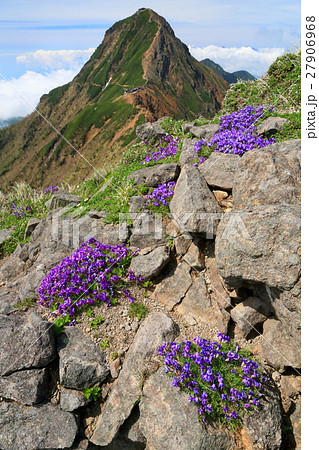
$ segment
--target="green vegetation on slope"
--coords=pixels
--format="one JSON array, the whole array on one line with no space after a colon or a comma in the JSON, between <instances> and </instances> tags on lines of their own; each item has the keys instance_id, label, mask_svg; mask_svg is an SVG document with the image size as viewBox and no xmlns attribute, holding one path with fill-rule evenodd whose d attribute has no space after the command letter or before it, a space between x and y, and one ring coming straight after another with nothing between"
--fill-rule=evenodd
<instances>
[{"instance_id":1,"label":"green vegetation on slope","mask_svg":"<svg viewBox=\"0 0 319 450\"><path fill-rule=\"evenodd\" d=\"M201 118L194 120L198 126L210 123L219 123L220 117L227 115L249 104L256 107L260 104L267 106L275 106L275 110L266 112L263 118L274 116L286 117L289 121L283 129L276 134L276 142L300 138L300 53L284 55L276 60L270 67L264 79L251 82L240 83L228 91L223 107L220 113L212 119ZM152 146L147 146L142 143L133 145L124 154L122 160L118 166L107 172L104 178L94 175L71 190L82 196L84 200L77 211L79 215L83 215L90 210L105 210L108 214L106 221L114 223L119 222L119 214L128 212L130 198L134 195L144 195L152 193L152 189L143 186L135 186L127 178L132 172L142 167L171 162L178 161L183 140L188 137L194 137L189 133L185 132L182 127L187 121L168 118L160 123L164 129L175 141L179 140L179 149L174 157L149 162L141 165ZM12 236L0 246L2 253L11 253L19 243L23 243L26 225L30 217L43 218L47 212L44 203L49 197L32 189L25 184L19 184L5 194L0 192L1 213L0 218L0 229L7 228L13 229ZM74 138L77 130L84 130L83 134L77 134L77 138L82 140L92 125L97 127L111 115L116 120L120 121L125 114L131 114L132 106L120 100L111 104L107 101L94 105L88 105L76 118L77 123L70 123L65 131L65 135ZM46 154L56 151L57 138L53 138L43 149ZM135 138L135 129L131 129L128 135L128 141ZM144 117L140 116L137 124L144 123ZM20 212L23 207L23 215L15 215L14 211ZM261 89L266 82L268 86L268 90ZM105 100L112 93L105 92ZM165 213L165 208L159 212ZM104 186L103 191L97 192Z\"/></svg>"}]
</instances>

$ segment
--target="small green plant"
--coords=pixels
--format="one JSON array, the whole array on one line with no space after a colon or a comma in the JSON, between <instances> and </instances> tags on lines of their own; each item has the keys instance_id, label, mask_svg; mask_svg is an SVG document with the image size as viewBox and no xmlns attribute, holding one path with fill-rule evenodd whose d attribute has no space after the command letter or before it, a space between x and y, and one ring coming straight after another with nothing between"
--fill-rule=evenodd
<instances>
[{"instance_id":1,"label":"small green plant","mask_svg":"<svg viewBox=\"0 0 319 450\"><path fill-rule=\"evenodd\" d=\"M110 342L108 338L106 338L106 339L102 341L100 345L102 349L106 349L106 348L110 347Z\"/></svg>"},{"instance_id":2,"label":"small green plant","mask_svg":"<svg viewBox=\"0 0 319 450\"><path fill-rule=\"evenodd\" d=\"M148 308L142 303L138 302L135 302L130 304L128 314L130 318L134 318L143 319L147 316L148 312Z\"/></svg>"},{"instance_id":3,"label":"small green plant","mask_svg":"<svg viewBox=\"0 0 319 450\"><path fill-rule=\"evenodd\" d=\"M94 312L92 308L88 308L86 312L86 314L88 317L92 317L94 314Z\"/></svg>"},{"instance_id":4,"label":"small green plant","mask_svg":"<svg viewBox=\"0 0 319 450\"><path fill-rule=\"evenodd\" d=\"M110 356L111 360L115 360L116 359L120 356L118 352L112 352Z\"/></svg>"},{"instance_id":5,"label":"small green plant","mask_svg":"<svg viewBox=\"0 0 319 450\"><path fill-rule=\"evenodd\" d=\"M167 240L167 242L169 247L172 248L174 245L173 238L171 236L167 235L165 236Z\"/></svg>"},{"instance_id":6,"label":"small green plant","mask_svg":"<svg viewBox=\"0 0 319 450\"><path fill-rule=\"evenodd\" d=\"M103 320L102 316L98 316L97 318L90 320L89 319L89 324L92 330L93 329L98 329L100 325L104 322L104 318Z\"/></svg>"},{"instance_id":7,"label":"small green plant","mask_svg":"<svg viewBox=\"0 0 319 450\"><path fill-rule=\"evenodd\" d=\"M99 398L101 397L101 388L99 387L93 387L91 388L86 388L82 391L84 395L88 400L92 400L95 401Z\"/></svg>"},{"instance_id":8,"label":"small green plant","mask_svg":"<svg viewBox=\"0 0 319 450\"><path fill-rule=\"evenodd\" d=\"M29 297L31 298L26 298L22 300L21 300L14 305L14 307L20 310L31 308L34 304L36 302L37 298L33 297Z\"/></svg>"},{"instance_id":9,"label":"small green plant","mask_svg":"<svg viewBox=\"0 0 319 450\"><path fill-rule=\"evenodd\" d=\"M54 332L55 336L58 336L63 333L64 329L64 327L70 324L71 323L71 319L69 315L65 315L56 319L54 323Z\"/></svg>"},{"instance_id":10,"label":"small green plant","mask_svg":"<svg viewBox=\"0 0 319 450\"><path fill-rule=\"evenodd\" d=\"M153 282L149 280L148 280L143 283L143 287L148 288L149 288L153 286Z\"/></svg>"}]
</instances>

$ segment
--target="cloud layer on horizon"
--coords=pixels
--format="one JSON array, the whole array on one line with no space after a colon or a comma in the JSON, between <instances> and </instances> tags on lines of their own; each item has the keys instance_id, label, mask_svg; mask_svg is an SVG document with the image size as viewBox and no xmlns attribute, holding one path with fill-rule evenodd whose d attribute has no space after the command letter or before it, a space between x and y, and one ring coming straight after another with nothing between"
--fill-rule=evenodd
<instances>
[{"instance_id":1,"label":"cloud layer on horizon","mask_svg":"<svg viewBox=\"0 0 319 450\"><path fill-rule=\"evenodd\" d=\"M228 48L210 45L202 48L189 46L189 50L194 57L200 61L207 58L222 66L224 70L231 73L238 70L245 70L257 77L263 76L270 65L277 57L285 53L285 48L270 48L254 49L251 47L238 47L240 48L232 47Z\"/></svg>"},{"instance_id":2,"label":"cloud layer on horizon","mask_svg":"<svg viewBox=\"0 0 319 450\"><path fill-rule=\"evenodd\" d=\"M21 64L21 63L29 66L35 66L40 68L57 70L58 69L67 69L71 68L73 71L75 66L80 68L89 58L92 54L96 48L90 48L86 50L44 50L40 49L33 52L27 52L21 55L17 56L16 61Z\"/></svg>"},{"instance_id":3,"label":"cloud layer on horizon","mask_svg":"<svg viewBox=\"0 0 319 450\"><path fill-rule=\"evenodd\" d=\"M25 116L29 114L36 108L41 96L58 86L63 85L72 80L79 70L74 70L58 69L46 74L42 74L32 71L28 71L23 75L21 77L8 80L0 80L0 95L1 101L0 120L3 120L15 117Z\"/></svg>"}]
</instances>

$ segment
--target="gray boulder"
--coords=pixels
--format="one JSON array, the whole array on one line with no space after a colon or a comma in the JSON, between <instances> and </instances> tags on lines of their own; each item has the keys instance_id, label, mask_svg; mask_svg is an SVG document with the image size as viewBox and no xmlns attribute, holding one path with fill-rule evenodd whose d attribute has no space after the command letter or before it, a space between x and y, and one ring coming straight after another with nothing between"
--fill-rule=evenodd
<instances>
[{"instance_id":1,"label":"gray boulder","mask_svg":"<svg viewBox=\"0 0 319 450\"><path fill-rule=\"evenodd\" d=\"M142 276L144 280L150 280L160 274L162 270L168 263L170 259L170 253L168 247L164 246L160 246L149 253L145 255L139 255L133 258L131 264L130 269L134 271L137 276Z\"/></svg>"},{"instance_id":2,"label":"gray boulder","mask_svg":"<svg viewBox=\"0 0 319 450\"><path fill-rule=\"evenodd\" d=\"M166 450L189 450L220 449L227 450L234 449L236 446L233 436L228 430L220 428L206 427L200 422L196 406L188 401L188 395L177 388L172 386L171 380L165 372L164 366L162 367L145 383L140 408L141 413L139 423L139 427L146 439L148 448Z\"/></svg>"},{"instance_id":3,"label":"gray boulder","mask_svg":"<svg viewBox=\"0 0 319 450\"><path fill-rule=\"evenodd\" d=\"M240 158L238 155L230 154L226 154L219 152L213 152L209 158L203 163L199 165L199 169L201 173L205 179L208 185L220 190L224 190L228 191L232 189L234 184L236 171Z\"/></svg>"},{"instance_id":4,"label":"gray boulder","mask_svg":"<svg viewBox=\"0 0 319 450\"><path fill-rule=\"evenodd\" d=\"M179 332L178 328L171 318L162 313L154 313L147 317L139 329L127 354L121 371L119 376L115 382L112 390L106 401L105 405L97 422L93 435L90 439L95 445L105 446L110 444L118 433L119 429L124 422L130 415L134 406L140 400L145 373L150 370L150 361L157 353L158 348L165 342L173 340Z\"/></svg>"},{"instance_id":5,"label":"gray boulder","mask_svg":"<svg viewBox=\"0 0 319 450\"><path fill-rule=\"evenodd\" d=\"M185 133L189 133L192 127L193 127L197 124L194 122L191 122L183 124L182 123L181 127L184 132Z\"/></svg>"},{"instance_id":6,"label":"gray boulder","mask_svg":"<svg viewBox=\"0 0 319 450\"><path fill-rule=\"evenodd\" d=\"M12 312L16 310L15 306L19 300L16 292L13 292L13 289L9 289L3 288L4 289L0 289L0 314L9 314Z\"/></svg>"},{"instance_id":7,"label":"gray boulder","mask_svg":"<svg viewBox=\"0 0 319 450\"><path fill-rule=\"evenodd\" d=\"M130 205L129 209L129 213L137 213L141 212L147 200L146 197L142 196L133 196L130 198L129 205Z\"/></svg>"},{"instance_id":8,"label":"gray boulder","mask_svg":"<svg viewBox=\"0 0 319 450\"><path fill-rule=\"evenodd\" d=\"M173 219L177 224L181 232L185 231L190 233L205 234L207 238L211 237L215 234L217 222L220 218L221 210L215 198L197 167L190 165L185 165L182 169L181 174L176 185L174 195L170 203L170 209Z\"/></svg>"},{"instance_id":9,"label":"gray boulder","mask_svg":"<svg viewBox=\"0 0 319 450\"><path fill-rule=\"evenodd\" d=\"M60 207L71 206L76 205L82 201L82 197L72 194L65 190L60 189L59 191L55 192L52 196L45 204L46 208L50 210L55 209Z\"/></svg>"},{"instance_id":10,"label":"gray boulder","mask_svg":"<svg viewBox=\"0 0 319 450\"><path fill-rule=\"evenodd\" d=\"M301 280L299 279L295 285L290 290L280 290L275 288L267 287L261 285L254 287L255 294L262 298L264 302L270 302L276 317L280 322L281 325L284 330L285 335L289 336L288 340L295 343L295 355L294 360L300 361L301 343ZM300 362L298 362L298 366L300 366Z\"/></svg>"},{"instance_id":11,"label":"gray boulder","mask_svg":"<svg viewBox=\"0 0 319 450\"><path fill-rule=\"evenodd\" d=\"M130 239L130 243L131 247L142 249L145 248L150 247L153 249L161 245L165 245L167 242L165 238L164 228L161 214L156 214L147 210L140 213L135 213L131 214L132 219L133 223Z\"/></svg>"},{"instance_id":12,"label":"gray boulder","mask_svg":"<svg viewBox=\"0 0 319 450\"><path fill-rule=\"evenodd\" d=\"M203 250L202 247L201 242L192 242L186 254L184 255L183 260L187 262L191 268L192 268L197 271L202 271L205 267L205 256L202 250Z\"/></svg>"},{"instance_id":13,"label":"gray boulder","mask_svg":"<svg viewBox=\"0 0 319 450\"><path fill-rule=\"evenodd\" d=\"M40 222L40 219L36 218L31 218L28 222L25 230L24 239L27 239L32 233L36 227Z\"/></svg>"},{"instance_id":14,"label":"gray boulder","mask_svg":"<svg viewBox=\"0 0 319 450\"><path fill-rule=\"evenodd\" d=\"M25 405L31 405L39 403L47 398L49 385L49 374L47 368L37 369L24 370L12 373L11 375L0 377L0 396L9 399L15 400Z\"/></svg>"},{"instance_id":15,"label":"gray boulder","mask_svg":"<svg viewBox=\"0 0 319 450\"><path fill-rule=\"evenodd\" d=\"M226 311L218 307L218 304L212 302L210 297L208 294L205 280L203 275L201 273L198 278L193 283L182 300L181 303L176 306L176 310L180 315L192 317L196 322L200 322L217 327L220 332L225 333L227 332L230 317Z\"/></svg>"},{"instance_id":16,"label":"gray boulder","mask_svg":"<svg viewBox=\"0 0 319 450\"><path fill-rule=\"evenodd\" d=\"M80 391L72 389L67 389L62 386L61 385L60 398L60 407L62 410L71 412L75 410L88 404L90 400L86 398L84 394Z\"/></svg>"},{"instance_id":17,"label":"gray boulder","mask_svg":"<svg viewBox=\"0 0 319 450\"><path fill-rule=\"evenodd\" d=\"M182 148L179 160L179 163L183 165L186 164L194 162L197 158L197 154L194 150L194 144L199 140L197 139L193 139L185 138L182 145Z\"/></svg>"},{"instance_id":18,"label":"gray boulder","mask_svg":"<svg viewBox=\"0 0 319 450\"><path fill-rule=\"evenodd\" d=\"M35 406L22 406L13 402L9 403L4 402L0 404L0 436L1 448L8 450L13 450L22 449L26 450L43 449L53 449L68 448L72 446L78 429L76 421L74 417L71 413L62 411L58 408L49 403Z\"/></svg>"},{"instance_id":19,"label":"gray boulder","mask_svg":"<svg viewBox=\"0 0 319 450\"><path fill-rule=\"evenodd\" d=\"M137 126L136 131L136 135L145 142L150 142L155 141L159 139L167 134L160 124L160 123L156 122L152 123L148 122L147 123Z\"/></svg>"},{"instance_id":20,"label":"gray boulder","mask_svg":"<svg viewBox=\"0 0 319 450\"><path fill-rule=\"evenodd\" d=\"M300 204L301 192L300 177L301 173L300 164L300 140L293 140L271 145L263 148L250 151L243 155L239 160L234 183L233 195L234 201L234 210L240 210L263 205Z\"/></svg>"},{"instance_id":21,"label":"gray boulder","mask_svg":"<svg viewBox=\"0 0 319 450\"><path fill-rule=\"evenodd\" d=\"M288 119L283 118L279 117L270 117L264 120L257 126L257 130L256 130L258 134L266 133L270 133L272 134L283 129L284 125L284 124L288 122Z\"/></svg>"},{"instance_id":22,"label":"gray boulder","mask_svg":"<svg viewBox=\"0 0 319 450\"><path fill-rule=\"evenodd\" d=\"M190 273L190 266L185 262L181 262L177 267L174 272L170 274L165 278L156 287L153 295L156 302L161 303L167 306L168 310L173 310L174 306L179 303L186 293L190 287L192 283L192 279Z\"/></svg>"},{"instance_id":23,"label":"gray boulder","mask_svg":"<svg viewBox=\"0 0 319 450\"><path fill-rule=\"evenodd\" d=\"M200 139L205 139L208 141L212 140L213 135L217 133L219 130L219 125L217 124L205 124L207 125L198 126L194 126L190 128L190 132L195 136Z\"/></svg>"},{"instance_id":24,"label":"gray boulder","mask_svg":"<svg viewBox=\"0 0 319 450\"><path fill-rule=\"evenodd\" d=\"M0 375L5 376L24 369L42 368L49 364L56 356L53 328L51 324L32 312L27 313L18 313L10 316L0 315L0 340L1 344L0 355Z\"/></svg>"},{"instance_id":25,"label":"gray boulder","mask_svg":"<svg viewBox=\"0 0 319 450\"><path fill-rule=\"evenodd\" d=\"M240 211L225 213L218 227L216 242L216 263L220 274L228 287L236 288L241 286L244 282L255 284L260 283L283 290L290 290L298 280L300 275L300 207L296 205L280 206L255 207L250 211Z\"/></svg>"},{"instance_id":26,"label":"gray boulder","mask_svg":"<svg viewBox=\"0 0 319 450\"><path fill-rule=\"evenodd\" d=\"M128 180L133 180L136 185L140 185L144 183L149 187L157 187L158 185L166 183L177 180L180 170L179 165L172 163L168 163L142 168L133 172L133 173L128 176Z\"/></svg>"},{"instance_id":27,"label":"gray boulder","mask_svg":"<svg viewBox=\"0 0 319 450\"><path fill-rule=\"evenodd\" d=\"M192 242L192 239L190 235L188 234L183 234L174 238L173 243L174 241L174 247L177 254L178 255L185 255L187 252Z\"/></svg>"},{"instance_id":28,"label":"gray boulder","mask_svg":"<svg viewBox=\"0 0 319 450\"><path fill-rule=\"evenodd\" d=\"M81 390L85 388L90 387L105 380L108 374L109 370L107 366L103 352L92 340L84 336L78 328L70 326L65 328L65 332L58 336L57 343L57 348L59 356L59 372L61 385L67 388Z\"/></svg>"},{"instance_id":29,"label":"gray boulder","mask_svg":"<svg viewBox=\"0 0 319 450\"><path fill-rule=\"evenodd\" d=\"M238 326L244 338L247 338L250 332L255 329L258 325L262 324L269 316L271 311L270 309L270 305L266 303L258 297L250 297L245 300L234 307L230 312L231 317Z\"/></svg>"}]
</instances>

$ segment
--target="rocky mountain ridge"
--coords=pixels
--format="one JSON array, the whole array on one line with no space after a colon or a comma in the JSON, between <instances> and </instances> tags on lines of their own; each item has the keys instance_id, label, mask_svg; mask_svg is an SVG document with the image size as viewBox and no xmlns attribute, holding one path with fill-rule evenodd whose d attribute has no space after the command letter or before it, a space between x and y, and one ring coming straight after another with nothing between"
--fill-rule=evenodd
<instances>
[{"instance_id":1,"label":"rocky mountain ridge","mask_svg":"<svg viewBox=\"0 0 319 450\"><path fill-rule=\"evenodd\" d=\"M36 111L18 123L0 131L0 178L2 187L6 187L18 180L27 180L37 187L67 180L71 182L80 181L92 173L92 165L98 169L105 165L109 167L121 157L124 148L135 139L135 127L149 120L153 121L166 115L178 118L194 118L200 115L212 115L219 110L227 85L225 81L191 56L186 46L178 39L165 19L149 9L141 9L132 16L114 24L105 34L103 41L73 81L52 91L42 97Z\"/></svg>"},{"instance_id":2,"label":"rocky mountain ridge","mask_svg":"<svg viewBox=\"0 0 319 450\"><path fill-rule=\"evenodd\" d=\"M199 167L192 165L194 140L186 138L178 162L142 168L130 175L134 182L149 185L177 182L170 205L170 216L162 218L160 234L157 213L143 208L146 198L141 195L130 198L131 220L121 225L104 224L105 211L89 211L86 216L65 215L69 204L77 204L80 199L62 191L55 192L47 205L51 210L45 219L29 225L30 240L2 262L0 269L1 373L0 383L1 409L0 445L8 449L58 448L189 449L297 448L300 440L300 140L291 140L248 151L244 156L214 153ZM36 295L41 281L50 270L92 235L101 242L112 245L129 242L132 249L140 247L140 253L132 259L131 270L154 283L146 297L136 288L137 299L146 302L150 312L145 321L130 319L125 301L111 308L102 307L104 324L100 335L94 333L87 318L74 327L69 327L55 340L48 313L38 305L19 310L17 302ZM235 434L225 427L205 426L198 420L196 406L188 401L187 395L172 385L159 363L156 349L165 342L199 336L214 339L217 332L230 334L243 346L249 344L271 381L260 407L245 419L241 429ZM219 129L214 124L200 126L190 123L184 126L195 136L212 137ZM141 126L138 131L147 140L164 134L160 122ZM87 401L82 388L101 388L102 396L97 402ZM275 118L269 118L259 128L265 133L281 126ZM99 348L105 337L109 337L111 348ZM33 389L27 389L25 378L32 380Z\"/></svg>"}]
</instances>

